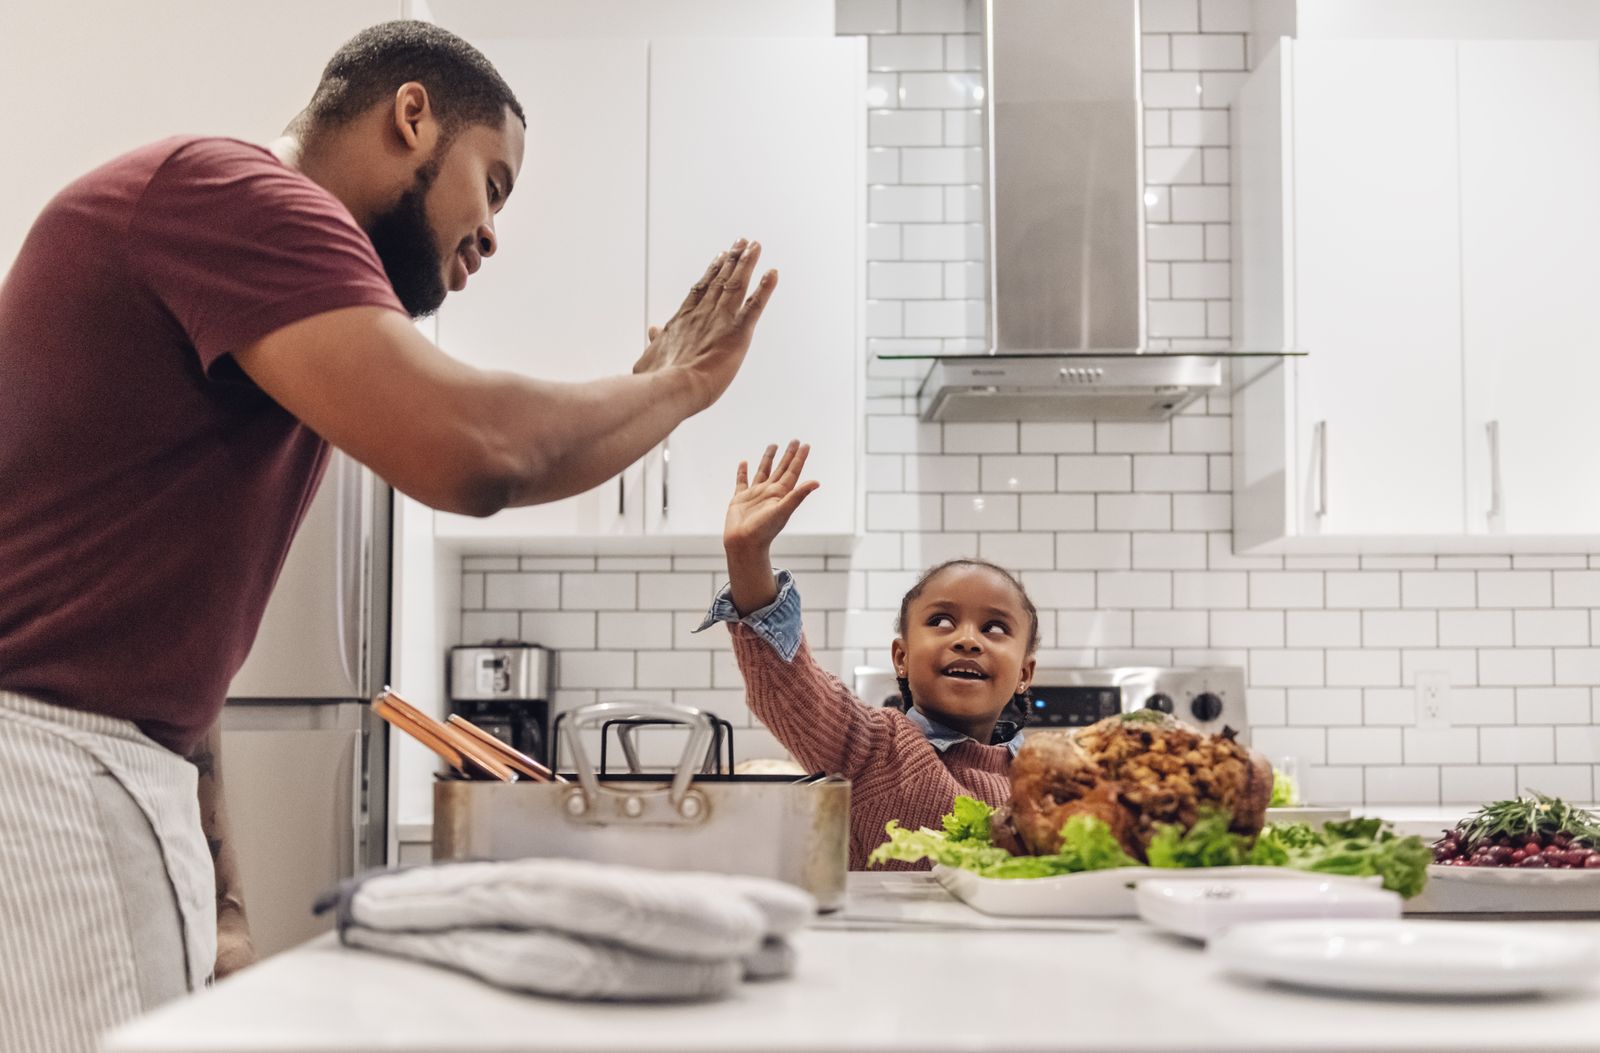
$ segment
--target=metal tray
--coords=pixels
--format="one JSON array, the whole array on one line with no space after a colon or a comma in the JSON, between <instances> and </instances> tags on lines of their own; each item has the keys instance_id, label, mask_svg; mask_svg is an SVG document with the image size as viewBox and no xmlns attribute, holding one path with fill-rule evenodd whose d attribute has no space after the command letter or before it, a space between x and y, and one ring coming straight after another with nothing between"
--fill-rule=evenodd
<instances>
[{"instance_id":1,"label":"metal tray","mask_svg":"<svg viewBox=\"0 0 1600 1053\"><path fill-rule=\"evenodd\" d=\"M435 860L566 857L663 869L735 873L781 880L809 891L824 911L843 907L848 859L849 782L835 777L698 775L714 736L712 717L699 710L662 703L605 701L566 714L571 729L604 725L607 720L653 720L685 725L691 731L683 757L672 774L598 775L578 734L567 739L574 761L573 781L562 783L523 781L508 783L468 780L452 774L440 776L434 787L434 856Z\"/></svg>"}]
</instances>

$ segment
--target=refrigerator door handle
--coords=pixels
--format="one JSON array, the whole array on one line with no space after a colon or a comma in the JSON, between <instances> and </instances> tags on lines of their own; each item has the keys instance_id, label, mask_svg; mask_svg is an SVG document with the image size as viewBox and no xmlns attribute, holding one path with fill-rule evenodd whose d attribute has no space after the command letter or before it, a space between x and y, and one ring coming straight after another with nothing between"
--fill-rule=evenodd
<instances>
[{"instance_id":1,"label":"refrigerator door handle","mask_svg":"<svg viewBox=\"0 0 1600 1053\"><path fill-rule=\"evenodd\" d=\"M364 693L361 656L362 636L364 632L362 592L366 554L365 538L367 532L363 523L363 468L348 456L335 459L335 502L336 524L335 557L335 613L341 665L348 683L354 686L358 693Z\"/></svg>"}]
</instances>

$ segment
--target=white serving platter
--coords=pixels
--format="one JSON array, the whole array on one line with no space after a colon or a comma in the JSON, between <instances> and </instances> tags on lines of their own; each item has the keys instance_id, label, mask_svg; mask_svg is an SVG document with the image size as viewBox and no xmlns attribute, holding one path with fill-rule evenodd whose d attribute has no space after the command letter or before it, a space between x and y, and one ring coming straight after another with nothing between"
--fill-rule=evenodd
<instances>
[{"instance_id":1,"label":"white serving platter","mask_svg":"<svg viewBox=\"0 0 1600 1053\"><path fill-rule=\"evenodd\" d=\"M1499 867L1464 867L1433 864L1428 867L1428 882L1422 893L1405 904L1405 913L1571 913L1600 915L1600 870L1530 869Z\"/></svg>"},{"instance_id":2,"label":"white serving platter","mask_svg":"<svg viewBox=\"0 0 1600 1053\"><path fill-rule=\"evenodd\" d=\"M1372 877L1370 885L1348 880L1305 881L1279 876L1270 878L1220 879L1205 882L1146 879L1138 881L1135 896L1139 917L1156 928L1204 942L1237 925L1262 921L1296 919L1399 919L1401 912L1401 896L1381 887L1380 880Z\"/></svg>"},{"instance_id":3,"label":"white serving platter","mask_svg":"<svg viewBox=\"0 0 1600 1053\"><path fill-rule=\"evenodd\" d=\"M1135 887L1142 880L1210 880L1253 877L1257 878L1350 881L1365 884L1371 879L1334 876L1277 867L1248 866L1182 869L1127 867L1042 878L1000 879L983 877L966 870L935 865L933 877L952 895L985 914L1004 916L1059 917L1138 917Z\"/></svg>"},{"instance_id":4,"label":"white serving platter","mask_svg":"<svg viewBox=\"0 0 1600 1053\"><path fill-rule=\"evenodd\" d=\"M1435 997L1511 996L1585 989L1600 982L1600 946L1593 938L1555 928L1442 921L1297 920L1248 923L1231 929L1208 942L1207 953L1229 972L1271 982L1351 993Z\"/></svg>"}]
</instances>

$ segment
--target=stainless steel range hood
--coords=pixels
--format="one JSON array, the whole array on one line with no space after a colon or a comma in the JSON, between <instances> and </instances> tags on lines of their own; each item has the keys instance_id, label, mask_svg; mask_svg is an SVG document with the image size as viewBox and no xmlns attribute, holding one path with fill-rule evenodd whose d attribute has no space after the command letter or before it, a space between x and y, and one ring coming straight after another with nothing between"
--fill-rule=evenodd
<instances>
[{"instance_id":1,"label":"stainless steel range hood","mask_svg":"<svg viewBox=\"0 0 1600 1053\"><path fill-rule=\"evenodd\" d=\"M986 22L986 142L988 165L989 354L938 358L918 392L922 420L1163 420L1222 382L1219 359L1146 353L1143 172L1138 0L988 0Z\"/></svg>"}]
</instances>

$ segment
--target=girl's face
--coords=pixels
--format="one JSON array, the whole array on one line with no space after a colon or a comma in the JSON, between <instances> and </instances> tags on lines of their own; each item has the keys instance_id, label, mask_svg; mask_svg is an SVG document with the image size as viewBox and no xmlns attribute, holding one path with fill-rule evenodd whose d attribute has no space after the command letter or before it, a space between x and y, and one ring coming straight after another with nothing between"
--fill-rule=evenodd
<instances>
[{"instance_id":1,"label":"girl's face","mask_svg":"<svg viewBox=\"0 0 1600 1053\"><path fill-rule=\"evenodd\" d=\"M981 566L957 565L938 573L908 605L903 636L893 642L892 655L897 674L907 679L916 707L940 723L987 743L999 713L1013 695L1028 688L1036 661L1027 651L1032 624L1014 585L992 570Z\"/></svg>"}]
</instances>

